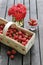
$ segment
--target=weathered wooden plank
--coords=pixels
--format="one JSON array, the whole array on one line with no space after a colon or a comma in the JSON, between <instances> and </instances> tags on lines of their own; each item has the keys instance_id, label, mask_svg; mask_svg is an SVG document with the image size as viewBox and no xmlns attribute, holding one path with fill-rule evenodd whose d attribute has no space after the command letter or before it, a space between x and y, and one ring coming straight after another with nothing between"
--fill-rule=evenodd
<instances>
[{"instance_id":1,"label":"weathered wooden plank","mask_svg":"<svg viewBox=\"0 0 43 65\"><path fill-rule=\"evenodd\" d=\"M1 65L2 60L1 51L1 43L0 45L0 65ZM2 2L2 0L0 0L0 6L1 8ZM0 10L1 10L2 9L0 9Z\"/></svg>"},{"instance_id":2,"label":"weathered wooden plank","mask_svg":"<svg viewBox=\"0 0 43 65\"><path fill-rule=\"evenodd\" d=\"M21 54L17 53L15 56L14 60L11 60L10 58L9 65L22 65L22 61Z\"/></svg>"},{"instance_id":3,"label":"weathered wooden plank","mask_svg":"<svg viewBox=\"0 0 43 65\"><path fill-rule=\"evenodd\" d=\"M38 28L35 32L36 34L35 43L33 47L32 47L30 52L31 56L31 65L40 65L40 59L39 50L40 52L39 48L39 44L38 33ZM36 1L34 0L30 0L30 8L31 18L36 19L37 19L36 10Z\"/></svg>"},{"instance_id":4,"label":"weathered wooden plank","mask_svg":"<svg viewBox=\"0 0 43 65\"><path fill-rule=\"evenodd\" d=\"M5 47L1 46L1 64L0 65L7 65L7 61L8 57L7 58ZM0 8L0 17L6 18L5 17L6 8L7 4L7 0L3 0L5 1L2 1L0 5L1 5ZM1 44L1 43L0 42L0 44Z\"/></svg>"},{"instance_id":5,"label":"weathered wooden plank","mask_svg":"<svg viewBox=\"0 0 43 65\"><path fill-rule=\"evenodd\" d=\"M0 6L1 8L2 1L3 0L0 0Z\"/></svg>"},{"instance_id":6,"label":"weathered wooden plank","mask_svg":"<svg viewBox=\"0 0 43 65\"><path fill-rule=\"evenodd\" d=\"M7 6L6 18L8 21L12 21L12 17L8 15L8 9L14 4L14 0L9 0Z\"/></svg>"},{"instance_id":7,"label":"weathered wooden plank","mask_svg":"<svg viewBox=\"0 0 43 65\"><path fill-rule=\"evenodd\" d=\"M37 0L38 8L38 19L39 23L38 21L39 25L39 41L40 47L39 45L40 49L40 61L41 65L43 65L43 42L42 44L43 40L43 0L39 1L41 0Z\"/></svg>"},{"instance_id":8,"label":"weathered wooden plank","mask_svg":"<svg viewBox=\"0 0 43 65\"><path fill-rule=\"evenodd\" d=\"M6 10L7 4L7 0L4 0L4 3L3 0L0 8L0 17L3 17L4 19Z\"/></svg>"},{"instance_id":9,"label":"weathered wooden plank","mask_svg":"<svg viewBox=\"0 0 43 65\"><path fill-rule=\"evenodd\" d=\"M22 56L21 58L22 55L18 53L15 55L15 56L14 60L9 59L11 60L9 60L9 65L22 65ZM12 17L9 17L8 15L8 11L9 7L13 5L16 0L14 1L15 0L10 0L8 1L7 10L6 18L8 21L12 21Z\"/></svg>"},{"instance_id":10,"label":"weathered wooden plank","mask_svg":"<svg viewBox=\"0 0 43 65\"><path fill-rule=\"evenodd\" d=\"M29 27L28 23L29 17L29 0L24 0L24 2L23 2L25 5L27 9L27 13L25 18L24 21L24 27L28 29ZM23 57L23 65L30 65L30 51L24 56Z\"/></svg>"},{"instance_id":11,"label":"weathered wooden plank","mask_svg":"<svg viewBox=\"0 0 43 65\"><path fill-rule=\"evenodd\" d=\"M35 7L36 3L35 0L31 1L33 0L30 0L30 8L31 18L35 18L36 20L36 5Z\"/></svg>"},{"instance_id":12,"label":"weathered wooden plank","mask_svg":"<svg viewBox=\"0 0 43 65\"><path fill-rule=\"evenodd\" d=\"M8 61L7 51L8 49L6 46L2 45L1 46L1 65L7 65Z\"/></svg>"},{"instance_id":13,"label":"weathered wooden plank","mask_svg":"<svg viewBox=\"0 0 43 65\"><path fill-rule=\"evenodd\" d=\"M23 3L23 0L15 0L15 4L22 3Z\"/></svg>"},{"instance_id":14,"label":"weathered wooden plank","mask_svg":"<svg viewBox=\"0 0 43 65\"><path fill-rule=\"evenodd\" d=\"M27 9L26 18L25 16L24 23L24 27L28 29L29 27L28 23L29 19L29 1L28 0L24 0L24 2L23 2Z\"/></svg>"}]
</instances>

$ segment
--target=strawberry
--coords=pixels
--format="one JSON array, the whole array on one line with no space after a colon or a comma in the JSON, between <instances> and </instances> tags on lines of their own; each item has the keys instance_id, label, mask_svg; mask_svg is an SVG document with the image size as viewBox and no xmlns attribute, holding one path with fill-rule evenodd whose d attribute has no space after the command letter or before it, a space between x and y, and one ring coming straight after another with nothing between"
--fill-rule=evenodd
<instances>
[{"instance_id":1,"label":"strawberry","mask_svg":"<svg viewBox=\"0 0 43 65\"><path fill-rule=\"evenodd\" d=\"M16 32L16 35L18 35L18 32Z\"/></svg>"},{"instance_id":2,"label":"strawberry","mask_svg":"<svg viewBox=\"0 0 43 65\"><path fill-rule=\"evenodd\" d=\"M17 33L20 35L22 35L22 32L20 31Z\"/></svg>"},{"instance_id":3,"label":"strawberry","mask_svg":"<svg viewBox=\"0 0 43 65\"><path fill-rule=\"evenodd\" d=\"M11 29L10 34L13 34L13 31Z\"/></svg>"},{"instance_id":4,"label":"strawberry","mask_svg":"<svg viewBox=\"0 0 43 65\"><path fill-rule=\"evenodd\" d=\"M22 41L25 42L26 40L26 38L22 38Z\"/></svg>"},{"instance_id":5,"label":"strawberry","mask_svg":"<svg viewBox=\"0 0 43 65\"><path fill-rule=\"evenodd\" d=\"M14 55L11 55L10 58L12 61L14 59Z\"/></svg>"},{"instance_id":6,"label":"strawberry","mask_svg":"<svg viewBox=\"0 0 43 65\"><path fill-rule=\"evenodd\" d=\"M0 26L2 30L3 28L2 24L1 26Z\"/></svg>"},{"instance_id":7,"label":"strawberry","mask_svg":"<svg viewBox=\"0 0 43 65\"><path fill-rule=\"evenodd\" d=\"M10 35L9 33L9 37L12 37L11 33Z\"/></svg>"},{"instance_id":8,"label":"strawberry","mask_svg":"<svg viewBox=\"0 0 43 65\"><path fill-rule=\"evenodd\" d=\"M9 51L7 51L7 55L10 56L11 54L11 52Z\"/></svg>"},{"instance_id":9,"label":"strawberry","mask_svg":"<svg viewBox=\"0 0 43 65\"><path fill-rule=\"evenodd\" d=\"M25 34L22 33L22 37L25 37Z\"/></svg>"},{"instance_id":10,"label":"strawberry","mask_svg":"<svg viewBox=\"0 0 43 65\"><path fill-rule=\"evenodd\" d=\"M9 33L7 31L6 35L9 36Z\"/></svg>"},{"instance_id":11,"label":"strawberry","mask_svg":"<svg viewBox=\"0 0 43 65\"><path fill-rule=\"evenodd\" d=\"M2 34L2 30L1 29L0 34Z\"/></svg>"},{"instance_id":12,"label":"strawberry","mask_svg":"<svg viewBox=\"0 0 43 65\"><path fill-rule=\"evenodd\" d=\"M11 51L12 54L16 54L16 51L14 50Z\"/></svg>"},{"instance_id":13,"label":"strawberry","mask_svg":"<svg viewBox=\"0 0 43 65\"><path fill-rule=\"evenodd\" d=\"M17 38L20 40L22 40L22 36L21 35Z\"/></svg>"},{"instance_id":14,"label":"strawberry","mask_svg":"<svg viewBox=\"0 0 43 65\"><path fill-rule=\"evenodd\" d=\"M26 39L26 43L30 40Z\"/></svg>"},{"instance_id":15,"label":"strawberry","mask_svg":"<svg viewBox=\"0 0 43 65\"><path fill-rule=\"evenodd\" d=\"M15 34L16 30L16 29L13 30Z\"/></svg>"},{"instance_id":16,"label":"strawberry","mask_svg":"<svg viewBox=\"0 0 43 65\"><path fill-rule=\"evenodd\" d=\"M32 20L31 18L29 23L28 21L29 25L34 26L38 25L37 24L37 21L33 19Z\"/></svg>"},{"instance_id":17,"label":"strawberry","mask_svg":"<svg viewBox=\"0 0 43 65\"><path fill-rule=\"evenodd\" d=\"M23 43L21 44L25 46L26 44L26 42L21 42Z\"/></svg>"},{"instance_id":18,"label":"strawberry","mask_svg":"<svg viewBox=\"0 0 43 65\"><path fill-rule=\"evenodd\" d=\"M19 38L18 37L17 35L14 35L14 38L15 40Z\"/></svg>"},{"instance_id":19,"label":"strawberry","mask_svg":"<svg viewBox=\"0 0 43 65\"><path fill-rule=\"evenodd\" d=\"M33 26L33 23L32 22L28 22L29 24L29 25Z\"/></svg>"},{"instance_id":20,"label":"strawberry","mask_svg":"<svg viewBox=\"0 0 43 65\"><path fill-rule=\"evenodd\" d=\"M34 26L38 25L37 24L36 21L33 25Z\"/></svg>"},{"instance_id":21,"label":"strawberry","mask_svg":"<svg viewBox=\"0 0 43 65\"><path fill-rule=\"evenodd\" d=\"M29 36L28 38L30 41L31 37L31 36Z\"/></svg>"}]
</instances>

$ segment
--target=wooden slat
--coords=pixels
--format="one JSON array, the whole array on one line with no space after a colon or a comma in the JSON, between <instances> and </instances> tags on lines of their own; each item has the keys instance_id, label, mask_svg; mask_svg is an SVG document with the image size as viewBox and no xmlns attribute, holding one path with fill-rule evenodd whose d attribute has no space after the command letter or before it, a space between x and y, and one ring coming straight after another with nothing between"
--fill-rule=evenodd
<instances>
[{"instance_id":1,"label":"wooden slat","mask_svg":"<svg viewBox=\"0 0 43 65\"><path fill-rule=\"evenodd\" d=\"M36 18L36 6L35 6L36 4L35 0L31 1L33 0L30 0L30 8L31 18L37 19Z\"/></svg>"},{"instance_id":2,"label":"wooden slat","mask_svg":"<svg viewBox=\"0 0 43 65\"><path fill-rule=\"evenodd\" d=\"M7 50L9 48L5 47L7 46L1 45L1 65L7 65L8 61Z\"/></svg>"},{"instance_id":3,"label":"wooden slat","mask_svg":"<svg viewBox=\"0 0 43 65\"><path fill-rule=\"evenodd\" d=\"M1 43L0 45L0 65L1 65L2 60L1 51ZM2 4L2 0L0 0L0 8ZM1 11L1 7L0 9Z\"/></svg>"},{"instance_id":4,"label":"wooden slat","mask_svg":"<svg viewBox=\"0 0 43 65\"><path fill-rule=\"evenodd\" d=\"M40 59L39 50L40 52L39 48L39 44L38 33L38 29L35 31L36 35L35 42L33 47L31 49L31 53L30 51L31 57L31 65L40 65ZM36 1L34 0L30 0L30 8L31 18L36 19L37 19L36 10Z\"/></svg>"},{"instance_id":5,"label":"wooden slat","mask_svg":"<svg viewBox=\"0 0 43 65\"><path fill-rule=\"evenodd\" d=\"M22 65L22 61L21 54L17 53L15 56L14 60L11 60L10 58L9 65Z\"/></svg>"},{"instance_id":6,"label":"wooden slat","mask_svg":"<svg viewBox=\"0 0 43 65\"><path fill-rule=\"evenodd\" d=\"M12 21L12 17L10 16L8 16L8 9L14 4L14 0L9 0L7 6L6 17L6 18L8 21Z\"/></svg>"},{"instance_id":7,"label":"wooden slat","mask_svg":"<svg viewBox=\"0 0 43 65\"><path fill-rule=\"evenodd\" d=\"M15 4L22 3L23 3L23 0L15 0Z\"/></svg>"},{"instance_id":8,"label":"wooden slat","mask_svg":"<svg viewBox=\"0 0 43 65\"><path fill-rule=\"evenodd\" d=\"M1 8L2 1L3 0L0 0L0 6Z\"/></svg>"},{"instance_id":9,"label":"wooden slat","mask_svg":"<svg viewBox=\"0 0 43 65\"><path fill-rule=\"evenodd\" d=\"M0 8L0 17L3 17L4 19L5 15L7 3L7 0L4 0L4 3L3 0Z\"/></svg>"},{"instance_id":10,"label":"wooden slat","mask_svg":"<svg viewBox=\"0 0 43 65\"><path fill-rule=\"evenodd\" d=\"M23 2L25 5L27 9L27 13L25 18L24 21L24 27L28 29L29 25L28 26L29 14L29 0L24 0L24 2ZM30 65L30 51L24 56L23 57L23 65Z\"/></svg>"},{"instance_id":11,"label":"wooden slat","mask_svg":"<svg viewBox=\"0 0 43 65\"><path fill-rule=\"evenodd\" d=\"M15 56L14 60L9 59L11 60L9 60L9 65L22 65L22 56L21 58L22 55L18 53L15 55ZM14 1L15 0L10 0L8 1L7 10L6 18L8 21L12 21L12 17L9 17L8 15L8 11L9 7L13 5L16 0Z\"/></svg>"},{"instance_id":12,"label":"wooden slat","mask_svg":"<svg viewBox=\"0 0 43 65\"><path fill-rule=\"evenodd\" d=\"M8 58L6 54L6 49L5 51L6 47L1 46L1 59L0 63L2 63L0 65L7 65L7 62ZM0 2L0 17L6 18L5 17L6 8L7 4L7 0L3 0L5 1ZM0 42L0 44L1 44L1 43Z\"/></svg>"},{"instance_id":13,"label":"wooden slat","mask_svg":"<svg viewBox=\"0 0 43 65\"><path fill-rule=\"evenodd\" d=\"M38 15L39 27L39 38L40 50L40 61L41 65L43 65L43 42L42 44L43 40L43 0L37 0L38 8Z\"/></svg>"},{"instance_id":14,"label":"wooden slat","mask_svg":"<svg viewBox=\"0 0 43 65\"><path fill-rule=\"evenodd\" d=\"M24 23L24 27L28 29L29 27L28 23L29 19L29 1L28 0L24 0L24 2L23 2L25 5L27 9L26 18L25 16Z\"/></svg>"}]
</instances>

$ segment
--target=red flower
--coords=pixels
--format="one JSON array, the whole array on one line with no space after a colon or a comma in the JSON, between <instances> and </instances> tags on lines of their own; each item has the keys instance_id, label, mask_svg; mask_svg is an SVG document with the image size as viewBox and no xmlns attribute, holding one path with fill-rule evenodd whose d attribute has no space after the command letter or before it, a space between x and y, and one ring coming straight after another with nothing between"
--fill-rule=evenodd
<instances>
[{"instance_id":1,"label":"red flower","mask_svg":"<svg viewBox=\"0 0 43 65\"><path fill-rule=\"evenodd\" d=\"M9 7L8 13L9 17L11 14L14 18L15 17L16 22L17 21L21 21L20 20L24 19L24 18L26 15L26 9L25 5L21 4L16 4L18 5L15 5L10 8Z\"/></svg>"}]
</instances>

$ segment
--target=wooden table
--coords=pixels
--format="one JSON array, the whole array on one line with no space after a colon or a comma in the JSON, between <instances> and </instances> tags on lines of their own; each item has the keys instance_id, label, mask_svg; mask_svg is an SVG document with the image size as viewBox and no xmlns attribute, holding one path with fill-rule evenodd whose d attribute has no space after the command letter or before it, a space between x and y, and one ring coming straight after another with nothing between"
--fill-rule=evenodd
<instances>
[{"instance_id":1,"label":"wooden table","mask_svg":"<svg viewBox=\"0 0 43 65\"><path fill-rule=\"evenodd\" d=\"M20 4L21 3L25 4L25 5L27 8L27 13L26 17L24 21L24 27L27 28L28 28L28 22L29 18L38 19L38 22L39 26L38 26L36 31L33 31L36 33L35 44L34 45L27 54L27 55L24 56L19 53L16 54L14 60L9 59L6 53L6 52L8 49L8 47L3 45L0 43L1 45L0 44L1 50L0 55L1 53L0 61L0 65L43 65L43 0L21 0L20 1ZM15 4L19 3L18 1L19 1L19 0L4 0L0 0L0 17L2 17L8 20L8 21L12 21L10 20L13 18L9 17L7 12L9 7L13 5L14 4Z\"/></svg>"}]
</instances>

